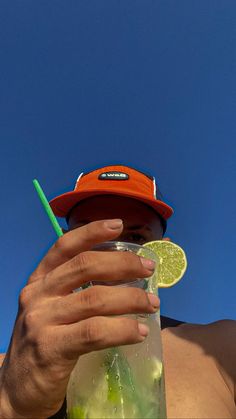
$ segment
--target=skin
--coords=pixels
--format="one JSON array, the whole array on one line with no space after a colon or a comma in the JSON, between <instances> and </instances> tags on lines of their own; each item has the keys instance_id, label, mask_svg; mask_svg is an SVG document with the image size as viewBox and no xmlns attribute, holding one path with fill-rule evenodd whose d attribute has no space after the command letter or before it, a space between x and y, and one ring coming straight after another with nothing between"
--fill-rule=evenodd
<instances>
[{"instance_id":1,"label":"skin","mask_svg":"<svg viewBox=\"0 0 236 419\"><path fill-rule=\"evenodd\" d=\"M151 265L143 266L143 260L136 255L128 252L90 252L94 245L109 240L132 241L136 243L161 239L162 229L159 218L151 208L136 200L114 196L104 196L89 198L72 211L69 221L69 231L55 243L30 277L19 298L19 310L12 336L11 343L1 370L1 397L0 418L47 418L58 411L64 399L69 376L79 356L88 352L108 347L141 342L149 332L140 327L137 321L126 318L110 318L111 315L134 313L154 313L159 307L158 297L148 295L141 289L97 286L76 294L71 291L89 280L130 280L151 275ZM168 418L225 418L236 417L234 398L236 338L235 322L228 320L207 325L187 325L166 329L162 333L165 368ZM123 225L118 226L117 218L124 221ZM220 348L224 341L224 351Z\"/></svg>"}]
</instances>

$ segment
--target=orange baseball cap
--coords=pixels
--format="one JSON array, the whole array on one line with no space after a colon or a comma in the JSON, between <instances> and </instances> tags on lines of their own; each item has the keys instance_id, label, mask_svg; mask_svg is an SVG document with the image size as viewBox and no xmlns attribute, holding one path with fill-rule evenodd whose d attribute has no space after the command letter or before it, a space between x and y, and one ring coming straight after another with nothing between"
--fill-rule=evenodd
<instances>
[{"instance_id":1,"label":"orange baseball cap","mask_svg":"<svg viewBox=\"0 0 236 419\"><path fill-rule=\"evenodd\" d=\"M155 182L155 178L130 167L122 165L112 165L103 167L87 173L81 173L77 179L75 187L73 191L65 193L56 197L50 201L50 205L55 215L59 217L67 217L71 209L82 200L97 195L115 195L124 196L136 199L143 202L154 209L166 221L173 213L173 209L163 201L159 190Z\"/></svg>"}]
</instances>

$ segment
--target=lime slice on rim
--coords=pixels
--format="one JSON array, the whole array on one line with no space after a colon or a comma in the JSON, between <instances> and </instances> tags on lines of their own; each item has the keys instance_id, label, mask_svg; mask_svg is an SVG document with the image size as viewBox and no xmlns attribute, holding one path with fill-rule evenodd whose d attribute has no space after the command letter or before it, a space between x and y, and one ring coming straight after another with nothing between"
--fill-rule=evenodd
<instances>
[{"instance_id":1,"label":"lime slice on rim","mask_svg":"<svg viewBox=\"0 0 236 419\"><path fill-rule=\"evenodd\" d=\"M143 245L153 251L157 255L159 259L158 280L158 288L167 288L172 286L179 282L183 276L186 270L187 266L187 260L186 255L184 251L181 247L174 243L169 241L161 240L156 241L148 242ZM139 251L138 254L142 256L142 251Z\"/></svg>"}]
</instances>

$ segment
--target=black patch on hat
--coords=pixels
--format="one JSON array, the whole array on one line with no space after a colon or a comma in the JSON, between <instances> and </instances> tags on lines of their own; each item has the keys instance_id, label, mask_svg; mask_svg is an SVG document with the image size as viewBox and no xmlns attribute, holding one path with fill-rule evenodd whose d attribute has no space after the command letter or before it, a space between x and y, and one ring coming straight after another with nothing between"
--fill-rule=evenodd
<instances>
[{"instance_id":1,"label":"black patch on hat","mask_svg":"<svg viewBox=\"0 0 236 419\"><path fill-rule=\"evenodd\" d=\"M127 173L115 171L109 171L111 172L106 172L99 174L98 179L101 180L127 180L129 179L129 175Z\"/></svg>"}]
</instances>

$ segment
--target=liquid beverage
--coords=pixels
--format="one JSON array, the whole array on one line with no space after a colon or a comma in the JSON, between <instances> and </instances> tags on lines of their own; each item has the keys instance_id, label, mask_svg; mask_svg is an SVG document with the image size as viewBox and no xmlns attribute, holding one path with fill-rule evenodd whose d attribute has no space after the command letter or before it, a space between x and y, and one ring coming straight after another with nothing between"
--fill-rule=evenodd
<instances>
[{"instance_id":1,"label":"liquid beverage","mask_svg":"<svg viewBox=\"0 0 236 419\"><path fill-rule=\"evenodd\" d=\"M164 383L163 366L161 361L160 338L157 328L155 315L150 315L146 322L150 329L149 336L142 343L93 352L82 356L79 360L71 376L67 395L68 415L69 419L81 418L85 419L116 418L128 418L133 419L140 418L153 418L157 419L166 417L165 408Z\"/></svg>"},{"instance_id":2,"label":"liquid beverage","mask_svg":"<svg viewBox=\"0 0 236 419\"><path fill-rule=\"evenodd\" d=\"M145 419L154 419L166 418L164 375L163 371L161 337L159 312L152 314L125 315L125 317L133 318L148 325L150 332L146 339L140 343L112 348L91 352L80 357L71 375L67 391L67 414L69 419ZM157 292L156 272L151 277L120 285L121 286L132 286L142 288L149 292ZM138 252L141 246L118 242L122 249L118 247L114 250L124 250L124 246L132 246L131 251ZM157 260L155 254L148 249L142 247L142 256ZM112 242L108 242L110 247Z\"/></svg>"}]
</instances>

